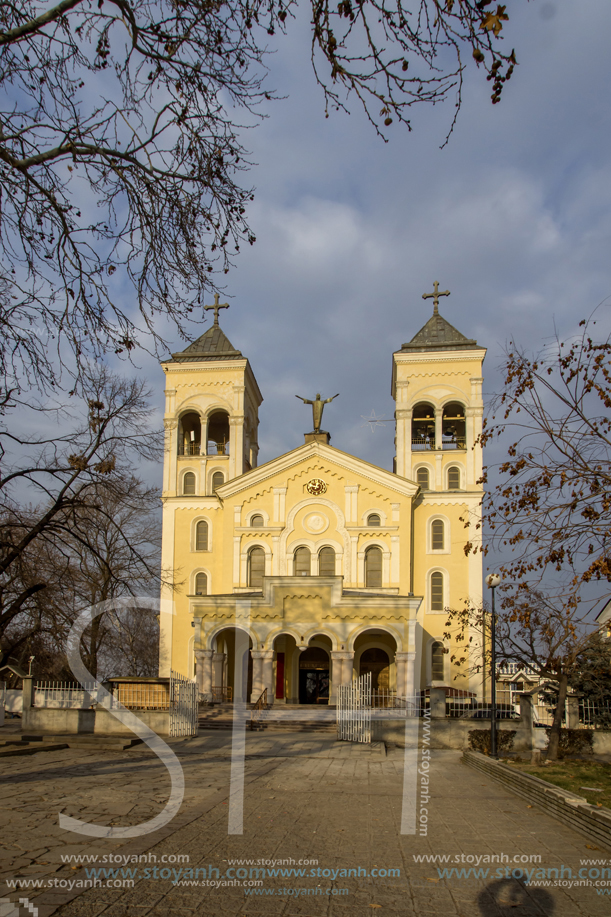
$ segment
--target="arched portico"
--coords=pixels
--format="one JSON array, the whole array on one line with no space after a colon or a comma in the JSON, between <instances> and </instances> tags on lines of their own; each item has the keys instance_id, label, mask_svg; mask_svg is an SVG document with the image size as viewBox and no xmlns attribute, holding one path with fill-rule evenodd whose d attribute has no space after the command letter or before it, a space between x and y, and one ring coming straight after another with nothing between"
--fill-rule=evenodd
<instances>
[{"instance_id":1,"label":"arched portico","mask_svg":"<svg viewBox=\"0 0 611 917\"><path fill-rule=\"evenodd\" d=\"M197 662L197 681L200 692L208 702L215 701L241 700L247 701L253 692L253 651L253 645L256 646L256 637L244 627L220 625L208 635L207 649L195 651Z\"/></svg>"}]
</instances>

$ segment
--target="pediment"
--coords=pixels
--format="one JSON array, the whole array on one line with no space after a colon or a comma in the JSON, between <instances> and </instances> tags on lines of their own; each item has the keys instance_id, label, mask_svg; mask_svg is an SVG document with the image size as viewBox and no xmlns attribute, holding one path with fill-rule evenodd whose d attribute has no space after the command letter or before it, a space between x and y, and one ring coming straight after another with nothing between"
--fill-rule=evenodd
<instances>
[{"instance_id":1,"label":"pediment","mask_svg":"<svg viewBox=\"0 0 611 917\"><path fill-rule=\"evenodd\" d=\"M279 486L291 479L311 472L313 477L327 473L332 476L344 478L346 483L357 484L366 487L375 487L390 491L402 496L414 497L419 489L416 483L328 445L315 442L305 444L250 471L228 482L217 490L218 495L224 500L243 492L253 489L261 491L261 487Z\"/></svg>"}]
</instances>

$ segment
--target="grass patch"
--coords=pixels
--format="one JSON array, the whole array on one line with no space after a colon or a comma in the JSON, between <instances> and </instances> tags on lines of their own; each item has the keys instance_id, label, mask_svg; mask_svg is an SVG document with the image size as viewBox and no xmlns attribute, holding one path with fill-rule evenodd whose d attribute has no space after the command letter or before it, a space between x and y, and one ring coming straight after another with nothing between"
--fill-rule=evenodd
<instances>
[{"instance_id":1,"label":"grass patch","mask_svg":"<svg viewBox=\"0 0 611 917\"><path fill-rule=\"evenodd\" d=\"M591 804L611 809L611 765L601 762L579 761L566 760L540 766L526 764L510 759L507 763L519 770L537 777L549 783L574 793L585 798ZM602 792L592 792L582 788L587 787L602 790Z\"/></svg>"}]
</instances>

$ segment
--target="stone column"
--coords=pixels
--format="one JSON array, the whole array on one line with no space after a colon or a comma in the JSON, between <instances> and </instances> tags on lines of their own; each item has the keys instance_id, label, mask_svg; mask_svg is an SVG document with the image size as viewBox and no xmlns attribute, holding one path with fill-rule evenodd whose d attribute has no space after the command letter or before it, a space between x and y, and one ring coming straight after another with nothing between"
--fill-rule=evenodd
<instances>
[{"instance_id":1,"label":"stone column","mask_svg":"<svg viewBox=\"0 0 611 917\"><path fill-rule=\"evenodd\" d=\"M336 697L337 693L337 686L341 684L349 684L353 678L353 666L354 652L350 651L331 651L332 669L332 674L331 678L332 684L333 696Z\"/></svg>"},{"instance_id":2,"label":"stone column","mask_svg":"<svg viewBox=\"0 0 611 917\"><path fill-rule=\"evenodd\" d=\"M520 716L527 738L530 743L530 748L533 753L536 751L534 741L534 699L532 694L519 694ZM540 763L534 761L532 763Z\"/></svg>"},{"instance_id":3,"label":"stone column","mask_svg":"<svg viewBox=\"0 0 611 917\"><path fill-rule=\"evenodd\" d=\"M331 651L331 692L329 702L332 705L337 704L337 689L339 685L347 684L351 683L353 676L353 666L354 652L348 651Z\"/></svg>"},{"instance_id":4,"label":"stone column","mask_svg":"<svg viewBox=\"0 0 611 917\"><path fill-rule=\"evenodd\" d=\"M213 654L212 661L212 687L219 688L223 688L225 685L225 667L226 657L225 653L219 653L217 652Z\"/></svg>"},{"instance_id":5,"label":"stone column","mask_svg":"<svg viewBox=\"0 0 611 917\"><path fill-rule=\"evenodd\" d=\"M341 684L342 656L342 652L332 651L331 654L331 687L329 701L330 705L337 705L337 687Z\"/></svg>"},{"instance_id":6,"label":"stone column","mask_svg":"<svg viewBox=\"0 0 611 917\"><path fill-rule=\"evenodd\" d=\"M23 676L22 691L22 718L21 722L22 732L30 728L31 715L30 712L34 704L33 676Z\"/></svg>"},{"instance_id":7,"label":"stone column","mask_svg":"<svg viewBox=\"0 0 611 917\"><path fill-rule=\"evenodd\" d=\"M396 678L396 690L397 696L405 697L413 693L409 686L408 675L408 660L410 655L415 655L405 652L395 652ZM413 664L412 666L412 677L413 675Z\"/></svg>"},{"instance_id":8,"label":"stone column","mask_svg":"<svg viewBox=\"0 0 611 917\"><path fill-rule=\"evenodd\" d=\"M212 699L212 659L214 654L212 650L202 650L196 649L195 654L197 665L197 670L196 679L199 691L203 696L204 703L211 703Z\"/></svg>"},{"instance_id":9,"label":"stone column","mask_svg":"<svg viewBox=\"0 0 611 917\"><path fill-rule=\"evenodd\" d=\"M229 418L230 432L230 452L229 459L230 477L231 479L244 473L244 414L236 414Z\"/></svg>"},{"instance_id":10,"label":"stone column","mask_svg":"<svg viewBox=\"0 0 611 917\"><path fill-rule=\"evenodd\" d=\"M442 408L435 408L435 449L442 449L442 432L443 410Z\"/></svg>"},{"instance_id":11,"label":"stone column","mask_svg":"<svg viewBox=\"0 0 611 917\"><path fill-rule=\"evenodd\" d=\"M252 691L250 699L251 704L257 702L263 690L263 660L266 654L266 651L255 650L251 650L251 655L253 660Z\"/></svg>"},{"instance_id":12,"label":"stone column","mask_svg":"<svg viewBox=\"0 0 611 917\"><path fill-rule=\"evenodd\" d=\"M446 693L444 688L436 688L430 687L430 708L432 717L445 717L446 713Z\"/></svg>"},{"instance_id":13,"label":"stone column","mask_svg":"<svg viewBox=\"0 0 611 917\"><path fill-rule=\"evenodd\" d=\"M415 684L415 670L416 652L409 652L407 655L407 660L406 681L407 695L412 696L418 694L420 690L420 684Z\"/></svg>"},{"instance_id":14,"label":"stone column","mask_svg":"<svg viewBox=\"0 0 611 917\"><path fill-rule=\"evenodd\" d=\"M575 729L579 728L579 700L578 696L574 696L568 695L566 701L566 721L568 729Z\"/></svg>"},{"instance_id":15,"label":"stone column","mask_svg":"<svg viewBox=\"0 0 611 917\"><path fill-rule=\"evenodd\" d=\"M271 705L275 700L275 687L273 662L274 654L273 650L261 651L262 667L262 681L261 692L267 689L267 703Z\"/></svg>"}]
</instances>

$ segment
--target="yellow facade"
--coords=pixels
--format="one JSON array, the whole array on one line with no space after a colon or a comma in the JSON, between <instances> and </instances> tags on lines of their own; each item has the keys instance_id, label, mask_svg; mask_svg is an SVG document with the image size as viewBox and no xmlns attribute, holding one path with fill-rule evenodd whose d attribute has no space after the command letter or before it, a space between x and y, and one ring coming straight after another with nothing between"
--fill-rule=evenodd
<instances>
[{"instance_id":1,"label":"yellow facade","mask_svg":"<svg viewBox=\"0 0 611 917\"><path fill-rule=\"evenodd\" d=\"M370 671L375 688L408 697L431 685L463 688L479 694L480 684L466 673L456 681L450 670L450 646L444 636L447 607L481 601L482 555L465 556L465 518L477 519L481 497L481 450L474 444L481 429L483 348L463 337L436 312L416 336L393 355L392 394L396 401L396 469L392 473L332 447L325 432L308 433L302 446L257 467L258 410L262 398L249 363L227 340L217 323L198 340L163 364L166 380L166 448L164 468L162 565L165 584L162 596L160 675L173 670L197 679L201 693L208 699L227 699L237 688L255 701L266 688L268 703L335 703L337 686ZM236 671L243 653L247 669Z\"/></svg>"}]
</instances>

